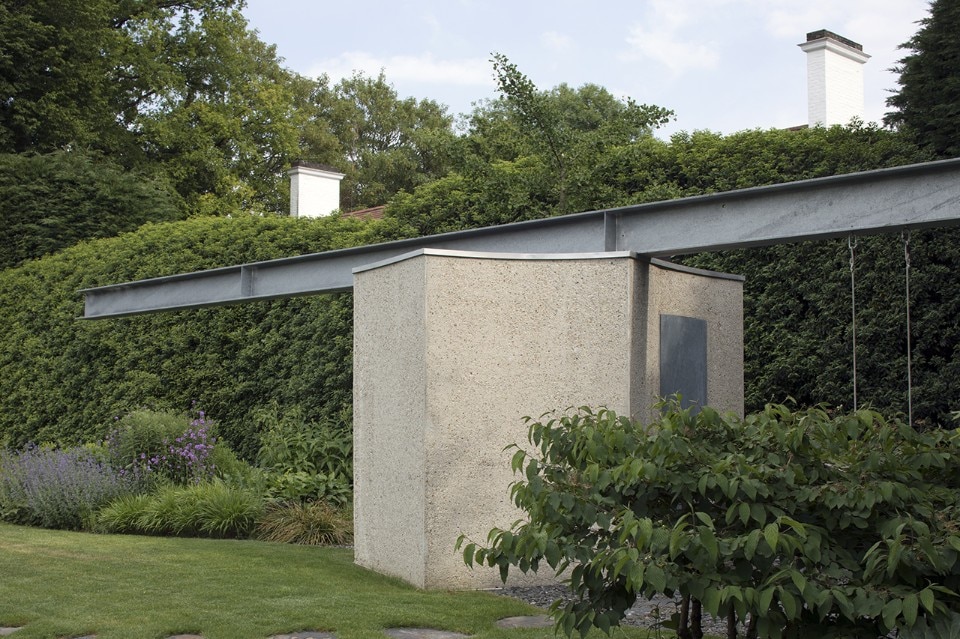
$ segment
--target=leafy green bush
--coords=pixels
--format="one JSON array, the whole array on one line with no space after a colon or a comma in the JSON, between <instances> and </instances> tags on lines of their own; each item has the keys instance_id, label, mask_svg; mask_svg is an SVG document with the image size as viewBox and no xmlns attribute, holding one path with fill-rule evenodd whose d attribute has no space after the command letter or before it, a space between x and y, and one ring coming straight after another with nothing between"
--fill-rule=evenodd
<instances>
[{"instance_id":1,"label":"leafy green bush","mask_svg":"<svg viewBox=\"0 0 960 639\"><path fill-rule=\"evenodd\" d=\"M267 488L271 497L288 501L293 500L309 501L324 500L342 506L350 501L353 471L353 440L349 422L336 424L328 422L314 423L305 420L301 411L295 409L285 412L281 417L275 404L256 413L259 426L261 446L257 459L259 467L266 471Z\"/></svg>"},{"instance_id":2,"label":"leafy green bush","mask_svg":"<svg viewBox=\"0 0 960 639\"><path fill-rule=\"evenodd\" d=\"M265 512L257 527L256 534L257 538L268 541L309 545L343 545L351 543L353 539L353 529L352 520L349 514L321 501L304 502L298 501L276 501L267 505Z\"/></svg>"},{"instance_id":3,"label":"leafy green bush","mask_svg":"<svg viewBox=\"0 0 960 639\"><path fill-rule=\"evenodd\" d=\"M261 496L253 492L215 481L184 486L166 485L161 487L154 493L126 497L116 500L99 511L97 518L98 527L104 532L225 538L245 538L250 536L263 511L263 502Z\"/></svg>"},{"instance_id":4,"label":"leafy green bush","mask_svg":"<svg viewBox=\"0 0 960 639\"><path fill-rule=\"evenodd\" d=\"M16 523L59 529L76 530L88 528L97 509L117 497L141 490L141 482L135 474L124 474L99 460L96 453L86 448L75 448L66 450L32 447L28 447L16 453L0 449L0 519Z\"/></svg>"},{"instance_id":5,"label":"leafy green bush","mask_svg":"<svg viewBox=\"0 0 960 639\"><path fill-rule=\"evenodd\" d=\"M553 606L567 635L596 626L608 632L638 596L679 593L685 604L672 623L683 636L689 636L694 602L713 615L747 626L747 636L778 637L871 638L948 621L960 608L960 432L938 430L920 432L870 411L832 415L816 408L797 412L773 405L744 419L720 415L707 407L695 416L671 403L659 421L646 426L608 411L580 411L530 422L530 449L517 448L511 465L524 476L512 488L513 501L530 516L510 530L491 530L486 547L462 540L465 562L498 566L504 576L513 567L525 572L545 565L559 572L566 569L577 601Z\"/></svg>"}]
</instances>

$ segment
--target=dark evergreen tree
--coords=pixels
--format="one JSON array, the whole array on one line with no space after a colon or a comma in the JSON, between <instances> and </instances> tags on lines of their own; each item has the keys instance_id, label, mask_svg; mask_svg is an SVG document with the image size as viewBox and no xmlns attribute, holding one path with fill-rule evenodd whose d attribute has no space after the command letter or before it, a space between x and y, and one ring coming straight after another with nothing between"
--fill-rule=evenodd
<instances>
[{"instance_id":1,"label":"dark evergreen tree","mask_svg":"<svg viewBox=\"0 0 960 639\"><path fill-rule=\"evenodd\" d=\"M886 115L885 123L899 128L919 145L941 157L952 157L960 155L960 0L935 0L931 5L930 15L922 21L920 30L902 47L913 52L900 60L895 70L900 73L900 91L888 99L888 106L898 109Z\"/></svg>"}]
</instances>

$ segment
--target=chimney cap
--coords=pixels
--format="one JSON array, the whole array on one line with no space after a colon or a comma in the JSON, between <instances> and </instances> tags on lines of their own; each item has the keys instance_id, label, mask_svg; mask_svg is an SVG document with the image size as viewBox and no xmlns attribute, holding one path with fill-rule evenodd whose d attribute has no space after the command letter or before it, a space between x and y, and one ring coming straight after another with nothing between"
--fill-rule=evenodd
<instances>
[{"instance_id":1,"label":"chimney cap","mask_svg":"<svg viewBox=\"0 0 960 639\"><path fill-rule=\"evenodd\" d=\"M341 173L338 169L329 165L299 160L294 160L291 165L291 170L300 167L336 173Z\"/></svg>"},{"instance_id":2,"label":"chimney cap","mask_svg":"<svg viewBox=\"0 0 960 639\"><path fill-rule=\"evenodd\" d=\"M807 33L806 40L808 42L825 39L831 39L850 47L858 51L863 51L863 46L858 43L825 29L819 30Z\"/></svg>"}]
</instances>

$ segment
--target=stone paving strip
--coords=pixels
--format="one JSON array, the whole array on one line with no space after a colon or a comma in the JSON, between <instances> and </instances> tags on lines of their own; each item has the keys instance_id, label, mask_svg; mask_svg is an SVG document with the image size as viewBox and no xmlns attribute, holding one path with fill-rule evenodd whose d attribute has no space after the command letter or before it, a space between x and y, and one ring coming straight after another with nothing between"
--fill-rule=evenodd
<instances>
[{"instance_id":1,"label":"stone paving strip","mask_svg":"<svg viewBox=\"0 0 960 639\"><path fill-rule=\"evenodd\" d=\"M466 639L468 635L453 632L423 628L393 628L384 631L386 635L394 639Z\"/></svg>"}]
</instances>

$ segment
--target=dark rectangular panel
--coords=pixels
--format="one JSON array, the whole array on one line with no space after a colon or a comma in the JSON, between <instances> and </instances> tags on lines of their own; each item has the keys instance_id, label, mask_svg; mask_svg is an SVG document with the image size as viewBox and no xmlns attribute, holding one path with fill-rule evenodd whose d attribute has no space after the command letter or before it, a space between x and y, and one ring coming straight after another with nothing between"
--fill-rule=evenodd
<instances>
[{"instance_id":1,"label":"dark rectangular panel","mask_svg":"<svg viewBox=\"0 0 960 639\"><path fill-rule=\"evenodd\" d=\"M681 407L694 406L694 413L707 403L707 322L703 319L681 316L660 314L660 396L667 397L679 393L682 397Z\"/></svg>"}]
</instances>

